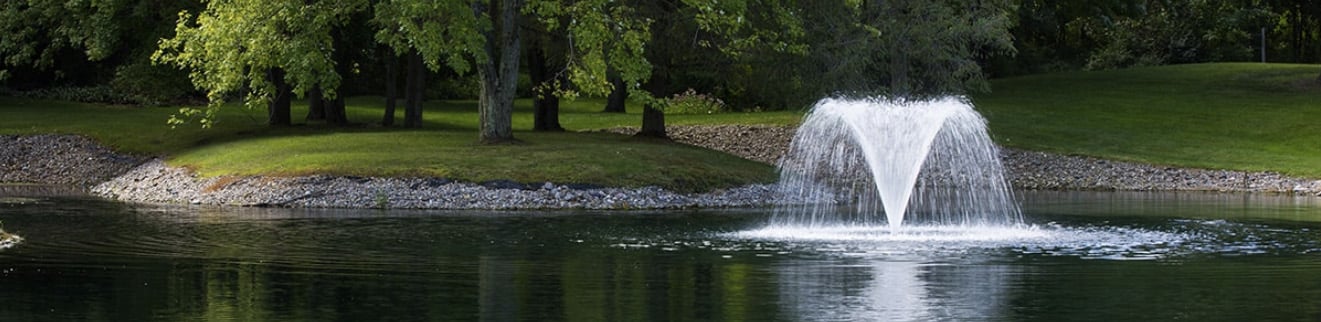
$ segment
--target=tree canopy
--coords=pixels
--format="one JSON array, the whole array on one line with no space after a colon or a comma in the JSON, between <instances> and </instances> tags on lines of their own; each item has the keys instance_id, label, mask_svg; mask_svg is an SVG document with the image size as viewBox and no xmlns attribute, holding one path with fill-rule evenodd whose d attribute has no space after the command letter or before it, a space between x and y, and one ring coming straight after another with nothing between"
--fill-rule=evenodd
<instances>
[{"instance_id":1,"label":"tree canopy","mask_svg":"<svg viewBox=\"0 0 1321 322\"><path fill-rule=\"evenodd\" d=\"M0 2L0 85L15 93L47 88L108 86L114 91L173 96L201 95L212 109L239 99L252 108L304 94L333 99L346 95L378 95L399 80L392 64L415 61L427 70L409 71L409 106L419 106L424 94L453 98L483 98L498 137L507 137L508 101L537 94L569 98L627 92L633 101L646 108L644 129L662 126L666 107L678 94L692 92L722 99L734 109L799 108L827 95L882 95L919 97L987 90L987 78L1055 70L1120 68L1143 65L1252 60L1321 62L1321 5L1306 0L1105 0L1101 1L989 0L966 1L868 0L813 1L791 0L270 0L101 0L53 1L20 0ZM519 81L535 53L541 62L537 85ZM208 126L207 109L188 109L179 114L173 124L196 119ZM422 84L428 73L436 81Z\"/></svg>"}]
</instances>

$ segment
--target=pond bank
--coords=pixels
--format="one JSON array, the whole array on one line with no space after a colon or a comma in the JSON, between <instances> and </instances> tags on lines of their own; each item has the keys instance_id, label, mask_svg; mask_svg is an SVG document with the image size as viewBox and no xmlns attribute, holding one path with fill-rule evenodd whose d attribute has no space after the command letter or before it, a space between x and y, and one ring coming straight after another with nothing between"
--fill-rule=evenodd
<instances>
[{"instance_id":1,"label":"pond bank","mask_svg":"<svg viewBox=\"0 0 1321 322\"><path fill-rule=\"evenodd\" d=\"M754 185L694 194L679 193L653 187L635 189L501 181L471 183L435 178L388 178L317 176L291 177L234 177L198 178L186 169L171 167L161 161L118 155L88 139L70 135L0 136L0 182L25 182L84 186L97 196L135 202L290 207L453 209L650 209L770 206L777 199L774 185ZM1102 190L1258 192L1321 195L1321 180L1293 178L1273 173L1172 168L1006 149L1001 154L1013 187L1030 190ZM718 125L714 126L673 126L670 133L677 141L723 151L765 163L774 163L787 147L793 136L793 128L767 126ZM629 129L614 129L610 132L625 132Z\"/></svg>"},{"instance_id":2,"label":"pond bank","mask_svg":"<svg viewBox=\"0 0 1321 322\"><path fill-rule=\"evenodd\" d=\"M1272 172L1255 172L1178 168L1064 155L1004 148L1001 152L1001 159L1013 188L1024 190L1109 190L1132 191L1197 191L1277 193L1321 196L1321 180L1291 177ZM773 164L787 151L795 132L795 128L776 126L716 125L712 126L670 126L670 134L676 141L722 151L759 162ZM619 128L605 131L624 134L631 133L637 129Z\"/></svg>"}]
</instances>

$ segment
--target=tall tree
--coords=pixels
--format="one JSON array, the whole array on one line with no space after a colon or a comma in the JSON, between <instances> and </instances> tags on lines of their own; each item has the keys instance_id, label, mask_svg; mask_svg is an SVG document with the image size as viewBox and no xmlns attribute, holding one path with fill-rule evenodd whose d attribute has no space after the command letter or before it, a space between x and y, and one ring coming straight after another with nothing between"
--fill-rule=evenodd
<instances>
[{"instance_id":1,"label":"tall tree","mask_svg":"<svg viewBox=\"0 0 1321 322\"><path fill-rule=\"evenodd\" d=\"M485 60L485 55L480 53L485 43L482 31L489 28L490 21L475 13L472 0L382 0L374 5L374 17L371 21L378 27L375 36L377 41L393 49L395 56L405 56L405 127L420 127L422 123L422 102L426 69L436 71L443 67L448 67L461 75L472 69L473 60L479 63Z\"/></svg>"},{"instance_id":2,"label":"tall tree","mask_svg":"<svg viewBox=\"0 0 1321 322\"><path fill-rule=\"evenodd\" d=\"M69 53L74 53L80 59L59 62L97 61L109 58L122 49L125 28L120 17L127 16L132 4L121 1L77 1L73 2L51 1L0 1L0 32L5 33L0 41L0 79L9 74L6 67L24 67L40 69L57 68L56 61ZM78 72L70 68L69 73Z\"/></svg>"},{"instance_id":3,"label":"tall tree","mask_svg":"<svg viewBox=\"0 0 1321 322\"><path fill-rule=\"evenodd\" d=\"M841 45L817 49L834 60L818 62L852 67L836 70L833 86L839 95L885 95L904 98L919 98L937 95L960 94L975 90L987 90L988 84L979 61L994 54L1012 54L1014 50L1010 33L1009 2L1000 0L959 1L890 0L886 1L859 1L845 12L846 21L856 22L852 27L843 29L844 41Z\"/></svg>"},{"instance_id":4,"label":"tall tree","mask_svg":"<svg viewBox=\"0 0 1321 322\"><path fill-rule=\"evenodd\" d=\"M153 57L156 61L175 65L190 70L190 76L195 85L206 90L210 104L204 109L184 109L171 119L171 124L181 124L198 117L204 127L210 126L215 112L230 95L246 88L245 106L252 108L274 101L279 102L290 91L301 94L320 87L324 97L334 99L342 77L336 70L333 49L335 45L330 31L346 22L350 15L366 6L366 0L210 0L203 11L195 16L187 11L180 12L175 37L161 40L159 49ZM286 103L269 105L272 124L288 124L286 120L275 117L288 114Z\"/></svg>"},{"instance_id":5,"label":"tall tree","mask_svg":"<svg viewBox=\"0 0 1321 322\"><path fill-rule=\"evenodd\" d=\"M784 43L783 50L792 47L784 39L801 35L801 28L784 1L769 0L721 1L717 0L641 1L586 0L565 2L548 0L532 0L528 11L534 13L553 30L563 30L573 45L568 55L569 80L577 89L565 95L572 97L580 92L592 95L607 95L620 83L609 76L613 72L628 90L629 96L644 106L642 128L638 136L666 137L663 110L668 103L668 98L682 89L675 84L677 71L692 63L714 58L694 53L711 53L706 49L716 49L717 55L737 55L741 50ZM748 27L746 23L753 14L775 17L776 26Z\"/></svg>"},{"instance_id":6,"label":"tall tree","mask_svg":"<svg viewBox=\"0 0 1321 322\"><path fill-rule=\"evenodd\" d=\"M560 100L556 95L557 89L563 86L560 74L564 71L564 67L554 57L547 54L551 45L550 35L543 30L527 30L532 32L529 38L527 52L527 58L528 74L532 84L534 97L533 102L534 116L533 131L564 131L558 117Z\"/></svg>"},{"instance_id":7,"label":"tall tree","mask_svg":"<svg viewBox=\"0 0 1321 322\"><path fill-rule=\"evenodd\" d=\"M385 66L385 111L381 125L388 127L394 125L397 97L398 99L398 57L394 55L392 51L388 49L382 49L380 54Z\"/></svg>"},{"instance_id":8,"label":"tall tree","mask_svg":"<svg viewBox=\"0 0 1321 322\"><path fill-rule=\"evenodd\" d=\"M611 85L611 89L607 97L607 101L603 111L607 113L626 113L626 103L628 99L628 87L622 78L612 71L608 71L607 76Z\"/></svg>"},{"instance_id":9,"label":"tall tree","mask_svg":"<svg viewBox=\"0 0 1321 322\"><path fill-rule=\"evenodd\" d=\"M481 81L481 96L479 102L479 141L489 144L513 141L512 124L513 103L516 93L521 45L519 20L522 7L522 0L489 0L489 3L478 2L474 4L474 12L485 15L491 22L491 28L484 30L483 35L485 42L483 47L484 59L478 61L477 68Z\"/></svg>"},{"instance_id":10,"label":"tall tree","mask_svg":"<svg viewBox=\"0 0 1321 322\"><path fill-rule=\"evenodd\" d=\"M133 99L135 103L159 103L190 94L193 90L185 74L169 66L152 66L150 58L158 40L173 33L173 23L180 10L200 8L200 2L193 0L48 1L16 0L0 2L0 52L0 83L20 89L54 86L92 86L109 84L121 96Z\"/></svg>"}]
</instances>

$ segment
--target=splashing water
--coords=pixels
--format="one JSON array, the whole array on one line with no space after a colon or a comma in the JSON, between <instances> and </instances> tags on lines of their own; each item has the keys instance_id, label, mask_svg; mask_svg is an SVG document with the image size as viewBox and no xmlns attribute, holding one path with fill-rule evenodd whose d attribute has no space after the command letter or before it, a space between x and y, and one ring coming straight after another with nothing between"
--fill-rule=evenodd
<instances>
[{"instance_id":1,"label":"splashing water","mask_svg":"<svg viewBox=\"0 0 1321 322\"><path fill-rule=\"evenodd\" d=\"M985 120L963 99L952 96L926 101L902 101L884 98L852 99L824 99L816 104L796 133L790 148L780 163L782 196L807 206L776 208L772 221L773 226L813 227L878 225L883 217L892 229L900 227L906 220L931 225L979 226L988 225L1004 226L1022 223L1021 213L1013 200L998 156L999 152L987 134Z\"/></svg>"}]
</instances>

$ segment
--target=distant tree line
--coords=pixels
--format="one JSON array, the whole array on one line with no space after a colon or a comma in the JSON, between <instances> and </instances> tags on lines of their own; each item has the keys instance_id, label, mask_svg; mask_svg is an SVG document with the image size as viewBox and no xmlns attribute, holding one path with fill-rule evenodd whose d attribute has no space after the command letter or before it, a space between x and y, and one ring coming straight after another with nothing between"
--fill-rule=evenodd
<instances>
[{"instance_id":1,"label":"distant tree line","mask_svg":"<svg viewBox=\"0 0 1321 322\"><path fill-rule=\"evenodd\" d=\"M562 130L557 118L559 98L582 96L608 97L604 112L620 112L628 99L644 107L641 135L664 136L664 112L679 93L696 92L719 97L734 109L793 109L827 95L890 95L910 98L988 90L986 78L1052 71L1218 61L1260 60L1263 29L1266 58L1275 62L1317 62L1321 55L1321 5L1308 0L1111 0L1089 1L1035 0L835 0L148 0L0 1L0 86L10 93L36 93L63 98L133 104L175 104L192 99L209 107L183 111L172 122L208 124L215 109L232 100L267 110L272 126L293 123L288 107L300 98L310 107L304 120L347 125L343 98L348 95L388 96L380 124L392 127L396 112L404 115L403 127L422 126L422 101L441 98L478 98L483 142L514 140L510 120L515 97L535 97L536 130Z\"/></svg>"}]
</instances>

